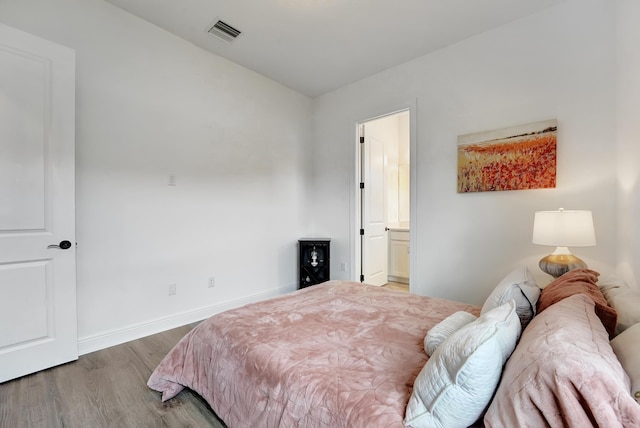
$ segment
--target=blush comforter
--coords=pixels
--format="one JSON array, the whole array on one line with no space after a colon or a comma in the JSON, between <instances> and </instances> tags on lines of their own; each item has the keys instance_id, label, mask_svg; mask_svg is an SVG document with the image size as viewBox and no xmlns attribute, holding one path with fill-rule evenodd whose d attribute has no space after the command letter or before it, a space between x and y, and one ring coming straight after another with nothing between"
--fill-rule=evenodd
<instances>
[{"instance_id":1,"label":"blush comforter","mask_svg":"<svg viewBox=\"0 0 640 428\"><path fill-rule=\"evenodd\" d=\"M331 427L402 427L406 406L412 391L413 382L427 359L423 346L423 340L427 330L455 311L466 311L478 315L479 307L441 299L412 295L351 282L331 281L279 297L218 314L201 323L183 338L164 359L152 374L148 382L149 387L162 393L162 401L168 400L187 387L200 394L222 420L231 427L274 427L278 426Z\"/></svg>"}]
</instances>

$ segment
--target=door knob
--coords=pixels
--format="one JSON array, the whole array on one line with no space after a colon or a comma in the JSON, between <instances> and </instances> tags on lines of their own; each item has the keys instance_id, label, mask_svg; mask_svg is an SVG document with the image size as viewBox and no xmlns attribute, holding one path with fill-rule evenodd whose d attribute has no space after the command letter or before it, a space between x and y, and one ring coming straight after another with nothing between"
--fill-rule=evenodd
<instances>
[{"instance_id":1,"label":"door knob","mask_svg":"<svg viewBox=\"0 0 640 428\"><path fill-rule=\"evenodd\" d=\"M71 242L67 240L63 240L58 244L52 244L47 246L48 249L60 249L64 250L68 249L72 246Z\"/></svg>"}]
</instances>

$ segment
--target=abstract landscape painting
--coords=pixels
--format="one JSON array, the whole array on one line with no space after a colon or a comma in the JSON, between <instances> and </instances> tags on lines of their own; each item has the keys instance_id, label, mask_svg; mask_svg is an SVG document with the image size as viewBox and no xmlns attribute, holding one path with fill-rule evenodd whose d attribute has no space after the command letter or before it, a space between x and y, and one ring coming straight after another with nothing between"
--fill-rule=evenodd
<instances>
[{"instance_id":1,"label":"abstract landscape painting","mask_svg":"<svg viewBox=\"0 0 640 428\"><path fill-rule=\"evenodd\" d=\"M510 128L458 136L458 193L548 188L556 188L556 160L557 120L553 119Z\"/></svg>"}]
</instances>

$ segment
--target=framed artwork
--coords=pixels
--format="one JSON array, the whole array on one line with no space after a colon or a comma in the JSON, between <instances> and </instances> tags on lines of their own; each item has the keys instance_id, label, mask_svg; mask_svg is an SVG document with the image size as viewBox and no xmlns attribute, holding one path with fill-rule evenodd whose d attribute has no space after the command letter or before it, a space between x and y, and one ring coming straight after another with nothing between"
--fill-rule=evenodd
<instances>
[{"instance_id":1,"label":"framed artwork","mask_svg":"<svg viewBox=\"0 0 640 428\"><path fill-rule=\"evenodd\" d=\"M556 119L508 128L458 136L458 174L457 185L458 193L549 188L556 188L556 159L557 121Z\"/></svg>"}]
</instances>

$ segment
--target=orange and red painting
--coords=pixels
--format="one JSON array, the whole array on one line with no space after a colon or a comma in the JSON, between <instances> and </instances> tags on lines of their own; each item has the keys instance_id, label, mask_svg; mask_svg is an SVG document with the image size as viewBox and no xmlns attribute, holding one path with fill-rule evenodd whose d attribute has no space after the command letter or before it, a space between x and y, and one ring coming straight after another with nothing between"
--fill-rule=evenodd
<instances>
[{"instance_id":1,"label":"orange and red painting","mask_svg":"<svg viewBox=\"0 0 640 428\"><path fill-rule=\"evenodd\" d=\"M548 188L556 188L556 156L557 122L555 119L511 128L458 136L458 193Z\"/></svg>"}]
</instances>

